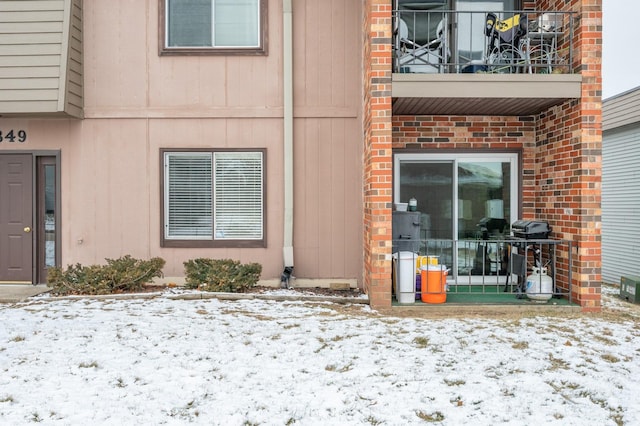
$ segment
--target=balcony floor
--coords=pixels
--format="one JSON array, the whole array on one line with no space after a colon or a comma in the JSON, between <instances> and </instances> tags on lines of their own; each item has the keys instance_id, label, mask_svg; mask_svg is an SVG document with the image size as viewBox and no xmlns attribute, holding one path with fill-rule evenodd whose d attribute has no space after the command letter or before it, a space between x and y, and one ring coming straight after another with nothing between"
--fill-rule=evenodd
<instances>
[{"instance_id":1,"label":"balcony floor","mask_svg":"<svg viewBox=\"0 0 640 426\"><path fill-rule=\"evenodd\" d=\"M511 292L504 292L504 286L470 286L474 289L470 291L469 286L463 285L458 286L450 286L450 290L447 294L446 302L441 304L435 304L425 303L420 300L416 300L415 303L409 303L403 304L399 303L394 299L392 303L393 307L406 307L435 308L439 307L469 305L472 306L489 305L512 306L537 309L543 308L554 308L558 307L579 308L578 304L570 302L566 296L555 296L545 302L531 300L526 297L518 298L516 294Z\"/></svg>"}]
</instances>

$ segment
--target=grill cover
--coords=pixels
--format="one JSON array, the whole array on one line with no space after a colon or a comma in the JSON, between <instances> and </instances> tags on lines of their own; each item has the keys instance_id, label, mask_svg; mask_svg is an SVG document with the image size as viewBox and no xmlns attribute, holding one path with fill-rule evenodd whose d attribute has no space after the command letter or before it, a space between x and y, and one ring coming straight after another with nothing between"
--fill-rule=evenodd
<instances>
[{"instance_id":1,"label":"grill cover","mask_svg":"<svg viewBox=\"0 0 640 426\"><path fill-rule=\"evenodd\" d=\"M515 237L527 239L548 239L551 229L548 223L544 221L524 220L517 220L511 225L513 236Z\"/></svg>"},{"instance_id":2,"label":"grill cover","mask_svg":"<svg viewBox=\"0 0 640 426\"><path fill-rule=\"evenodd\" d=\"M393 243L392 252L405 251L418 252L420 247L420 212L410 212L392 211L392 235Z\"/></svg>"}]
</instances>

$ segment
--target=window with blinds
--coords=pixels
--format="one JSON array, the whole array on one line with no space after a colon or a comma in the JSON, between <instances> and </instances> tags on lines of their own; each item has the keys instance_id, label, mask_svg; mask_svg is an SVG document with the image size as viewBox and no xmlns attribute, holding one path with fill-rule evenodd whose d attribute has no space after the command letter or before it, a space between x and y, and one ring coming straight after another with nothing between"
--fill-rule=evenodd
<instances>
[{"instance_id":1,"label":"window with blinds","mask_svg":"<svg viewBox=\"0 0 640 426\"><path fill-rule=\"evenodd\" d=\"M259 246L264 240L264 151L219 151L213 150L191 152L181 151L177 152L163 151L164 171L163 198L164 202L163 225L164 229L163 240L165 246L176 246L171 242L182 242L181 246L185 246L184 242L205 242L193 246L223 246L227 243L257 242Z\"/></svg>"},{"instance_id":2,"label":"window with blinds","mask_svg":"<svg viewBox=\"0 0 640 426\"><path fill-rule=\"evenodd\" d=\"M262 239L263 205L262 153L256 152L215 152L214 157L214 166L215 170L214 183L215 233L217 239Z\"/></svg>"},{"instance_id":3,"label":"window with blinds","mask_svg":"<svg viewBox=\"0 0 640 426\"><path fill-rule=\"evenodd\" d=\"M163 16L164 45L167 51L175 50L206 49L210 51L218 49L227 50L263 50L263 24L262 17L266 15L266 0L164 0Z\"/></svg>"}]
</instances>

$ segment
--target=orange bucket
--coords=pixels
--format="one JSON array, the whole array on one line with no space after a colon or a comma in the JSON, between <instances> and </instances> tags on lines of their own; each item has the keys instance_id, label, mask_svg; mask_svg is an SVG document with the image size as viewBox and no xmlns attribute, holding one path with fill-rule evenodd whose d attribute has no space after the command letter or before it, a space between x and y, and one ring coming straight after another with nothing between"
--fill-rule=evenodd
<instances>
[{"instance_id":1,"label":"orange bucket","mask_svg":"<svg viewBox=\"0 0 640 426\"><path fill-rule=\"evenodd\" d=\"M421 268L421 300L425 303L438 304L446 302L446 283L447 271L444 265L429 265Z\"/></svg>"}]
</instances>

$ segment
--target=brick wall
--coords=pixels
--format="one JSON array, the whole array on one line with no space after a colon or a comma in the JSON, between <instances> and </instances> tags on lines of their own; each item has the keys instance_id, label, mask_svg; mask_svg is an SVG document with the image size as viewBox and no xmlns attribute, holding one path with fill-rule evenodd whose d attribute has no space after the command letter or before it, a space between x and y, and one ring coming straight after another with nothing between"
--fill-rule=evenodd
<instances>
[{"instance_id":1,"label":"brick wall","mask_svg":"<svg viewBox=\"0 0 640 426\"><path fill-rule=\"evenodd\" d=\"M550 0L542 2L542 8L570 10L577 14L573 28L574 52L572 69L583 76L581 99L551 109L540 116L537 144L542 160L538 165L536 172L540 189L535 214L552 222L561 238L573 241L575 245L573 269L573 281L574 297L586 311L599 311L601 307L601 171L602 155L601 106L601 69L602 23L601 0Z\"/></svg>"},{"instance_id":2,"label":"brick wall","mask_svg":"<svg viewBox=\"0 0 640 426\"><path fill-rule=\"evenodd\" d=\"M536 122L535 117L497 116L394 116L393 121L393 151L403 149L466 150L485 150L520 151L522 159L522 170L521 183L523 218L534 218L534 207L536 203L536 178L534 170L536 161Z\"/></svg>"},{"instance_id":3,"label":"brick wall","mask_svg":"<svg viewBox=\"0 0 640 426\"><path fill-rule=\"evenodd\" d=\"M600 307L599 290L599 211L600 193L597 167L584 168L583 160L594 155L599 159L599 150L590 149L598 142L586 143L581 136L580 101L569 101L537 116L393 116L393 152L410 150L415 151L502 151L519 152L521 156L521 218L547 220L552 225L554 238L569 240L575 246L572 256L572 297L587 310L596 310ZM559 246L557 254L559 259L556 272L559 285L566 289L568 281L569 256L566 246Z\"/></svg>"},{"instance_id":4,"label":"brick wall","mask_svg":"<svg viewBox=\"0 0 640 426\"><path fill-rule=\"evenodd\" d=\"M602 147L601 109L601 71L602 21L601 0L549 1L551 8L567 8L577 13L577 19L574 28L574 51L573 70L582 74L583 79L581 99L553 108L541 115L537 142L538 150L544 157L537 171L540 187L539 202L536 207L536 215L543 217L556 224L556 230L561 233L562 238L572 240L575 244L573 271L574 295L585 311L599 311L601 306L601 185Z\"/></svg>"},{"instance_id":5,"label":"brick wall","mask_svg":"<svg viewBox=\"0 0 640 426\"><path fill-rule=\"evenodd\" d=\"M521 158L520 191L520 217L527 219L543 219L549 221L553 229L555 238L563 238L565 234L560 235L558 217L546 213L543 208L554 199L557 189L551 187L556 175L567 168L566 163L571 161L571 157L565 159L566 151L561 148L549 150L540 146L540 129L549 126L549 132L553 141L561 147L565 145L564 118L543 114L539 116L395 116L393 120L393 147L395 152L411 150L425 152L431 150L441 152L445 150L452 151L485 153L490 152L518 152ZM568 263L569 256L566 244L556 247L558 259L555 272L557 284L567 291L569 282ZM564 210L564 200L552 204L558 204L557 209Z\"/></svg>"},{"instance_id":6,"label":"brick wall","mask_svg":"<svg viewBox=\"0 0 640 426\"><path fill-rule=\"evenodd\" d=\"M367 0L364 23L365 42L364 55L364 161L364 275L364 286L373 307L389 307L391 303L391 224L392 176L391 163L392 159L391 142L391 16L392 8L390 0Z\"/></svg>"},{"instance_id":7,"label":"brick wall","mask_svg":"<svg viewBox=\"0 0 640 426\"><path fill-rule=\"evenodd\" d=\"M572 11L577 14L573 29L574 51L571 67L583 76L581 99L563 103L536 116L518 117L401 116L391 117L391 0L367 0L365 13L364 134L364 204L365 288L374 307L390 306L391 300L391 268L389 257L391 248L392 150L410 149L489 150L520 150L522 157L521 193L522 217L549 220L557 237L572 241L574 248L571 267L566 262L569 253L560 253L565 261L560 272L566 276L566 269L572 268L573 298L587 311L598 311L601 307L600 291L601 275L600 270L601 248L600 242L601 120L601 0L561 0L525 1L522 5L527 8Z\"/></svg>"}]
</instances>

